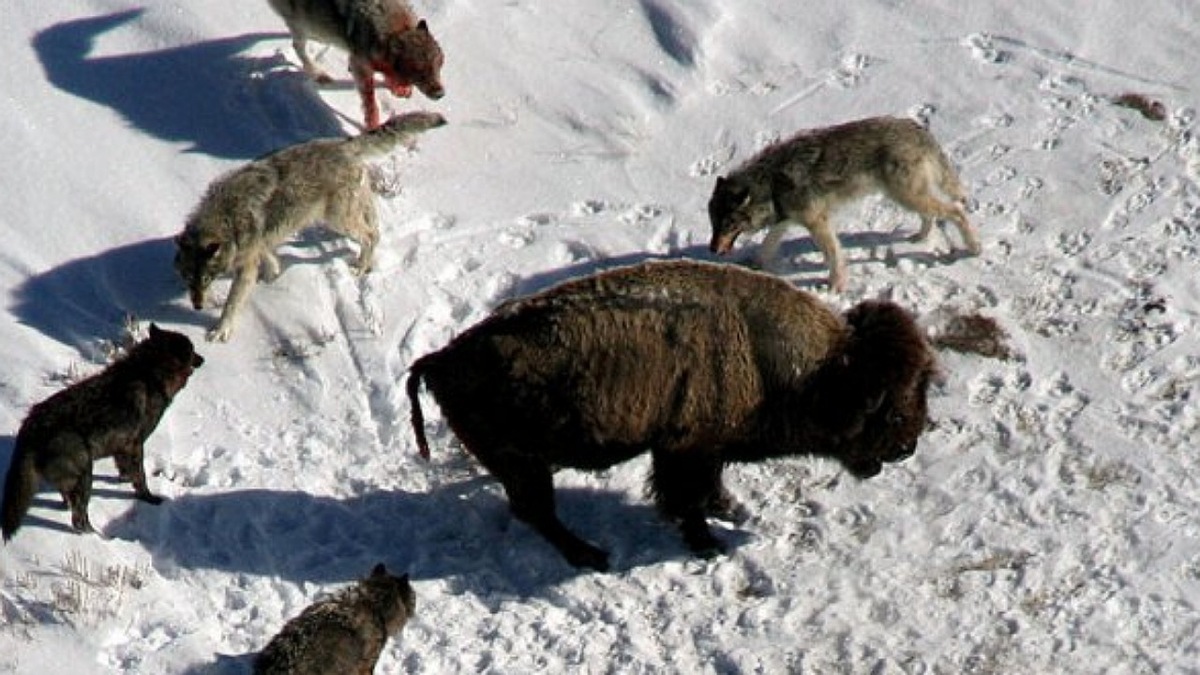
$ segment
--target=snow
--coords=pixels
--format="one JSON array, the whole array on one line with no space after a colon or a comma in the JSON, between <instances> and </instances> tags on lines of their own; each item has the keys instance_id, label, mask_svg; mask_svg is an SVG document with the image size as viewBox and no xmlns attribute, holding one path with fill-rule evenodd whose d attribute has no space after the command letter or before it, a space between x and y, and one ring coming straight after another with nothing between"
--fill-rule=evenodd
<instances>
[{"instance_id":1,"label":"snow","mask_svg":"<svg viewBox=\"0 0 1200 675\"><path fill-rule=\"evenodd\" d=\"M282 23L264 2L16 2L5 14L1 133L7 161L0 183L0 282L9 318L0 327L0 465L6 466L25 412L74 377L98 370L129 315L189 334L208 361L169 410L146 448L151 487L170 499L158 507L133 501L110 461L100 462L91 519L107 538L73 535L53 493L43 491L17 537L0 551L0 672L236 673L306 604L367 574L376 561L413 575L417 615L386 648L376 672L1200 673L1200 466L1200 141L1196 139L1195 6L1177 1L779 3L769 0L414 1L447 53L444 100L381 98L386 113L421 108L441 111L451 123L379 163L383 233L375 271L360 280L349 271L346 242L312 232L283 248L283 277L255 290L229 344L202 341L218 310L192 311L172 270L173 237L211 179L268 150L309 138L358 132L359 106L348 77L319 88L300 74ZM726 483L754 515L746 524L715 524L731 554L697 561L643 496L644 458L599 474L559 473L560 513L570 528L611 551L614 570L606 575L571 569L546 542L510 516L500 487L463 451L427 400L432 463L417 459L402 382L409 363L485 316L500 302L594 270L656 257L709 258L706 204L714 179L769 142L797 131L880 113L922 118L962 171L985 249L978 259L948 253L957 234L910 244L917 218L876 197L838 215L850 266L849 289L838 297L824 291L825 268L800 227L785 237L780 275L841 309L866 298L890 298L913 310L934 333L952 315L990 316L1009 334L1010 359L941 351L944 378L931 395L933 424L913 458L859 483L831 463L806 458L729 468ZM1160 122L1112 101L1130 92L1164 104ZM333 48L319 57L330 73L344 73L345 55ZM737 256L751 254L761 237L741 242Z\"/></svg>"}]
</instances>

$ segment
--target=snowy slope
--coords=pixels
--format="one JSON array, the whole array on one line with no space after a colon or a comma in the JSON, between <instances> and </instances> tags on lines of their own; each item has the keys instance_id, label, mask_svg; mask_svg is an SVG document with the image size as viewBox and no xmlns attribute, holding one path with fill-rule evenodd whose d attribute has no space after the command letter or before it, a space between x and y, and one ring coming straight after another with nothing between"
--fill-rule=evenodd
<instances>
[{"instance_id":1,"label":"snowy slope","mask_svg":"<svg viewBox=\"0 0 1200 675\"><path fill-rule=\"evenodd\" d=\"M301 608L383 563L413 575L418 614L385 651L377 672L1195 673L1200 659L1200 487L1196 455L1200 434L1200 145L1196 137L1196 8L1185 2L948 3L944 2L781 3L762 0L413 1L447 52L444 100L382 98L386 112L428 107L451 121L378 164L384 225L376 270L361 280L348 271L346 242L313 232L284 247L282 278L256 289L229 344L202 342L218 310L192 311L171 268L172 239L212 178L270 149L314 137L358 132L358 100L348 79L317 88L300 74L283 25L264 2L24 1L6 11L0 136L9 162L0 178L0 283L9 320L0 324L0 466L30 405L100 366L128 316L188 333L208 359L147 444L151 486L170 500L156 507L133 501L109 462L101 462L91 519L107 538L73 536L52 492L43 492L18 536L0 551L0 672L236 673ZM428 402L433 462L416 458L402 382L408 364L486 315L497 303L579 274L654 257L709 258L706 204L714 178L792 131L881 113L925 120L963 173L985 249L978 259L952 254L956 233L913 245L916 217L873 197L838 215L851 269L847 293L828 295L820 258L798 227L784 242L781 275L839 307L882 296L911 308L935 335L953 315L981 313L1008 331L1010 358L943 351L944 380L931 398L933 424L915 457L861 483L829 463L802 459L728 469L727 484L755 514L744 525L717 524L731 555L696 561L643 495L644 459L598 474L563 472L557 478L563 522L612 552L612 574L575 571L532 531L511 519L501 489L459 446ZM1156 121L1112 100L1130 92L1163 104L1166 118ZM330 49L319 58L331 72L344 72L345 54Z\"/></svg>"}]
</instances>

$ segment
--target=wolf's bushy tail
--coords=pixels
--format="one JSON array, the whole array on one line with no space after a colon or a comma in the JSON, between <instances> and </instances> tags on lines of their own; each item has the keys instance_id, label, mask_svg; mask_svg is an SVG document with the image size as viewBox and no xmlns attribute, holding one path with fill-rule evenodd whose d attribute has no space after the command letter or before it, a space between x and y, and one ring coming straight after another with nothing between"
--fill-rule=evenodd
<instances>
[{"instance_id":1,"label":"wolf's bushy tail","mask_svg":"<svg viewBox=\"0 0 1200 675\"><path fill-rule=\"evenodd\" d=\"M12 538L30 507L37 488L37 477L34 452L28 448L29 442L18 434L5 482L2 507L0 507L0 526L5 542Z\"/></svg>"},{"instance_id":2,"label":"wolf's bushy tail","mask_svg":"<svg viewBox=\"0 0 1200 675\"><path fill-rule=\"evenodd\" d=\"M427 461L430 457L430 451L424 428L424 419L419 400L419 393L420 383L426 364L426 358L422 357L412 364L406 386L411 408L411 421L420 456Z\"/></svg>"},{"instance_id":3,"label":"wolf's bushy tail","mask_svg":"<svg viewBox=\"0 0 1200 675\"><path fill-rule=\"evenodd\" d=\"M396 115L375 129L370 130L348 140L348 146L355 155L362 157L386 153L397 145L406 141L414 135L427 130L443 126L447 123L444 117L439 113L423 111L418 111Z\"/></svg>"}]
</instances>

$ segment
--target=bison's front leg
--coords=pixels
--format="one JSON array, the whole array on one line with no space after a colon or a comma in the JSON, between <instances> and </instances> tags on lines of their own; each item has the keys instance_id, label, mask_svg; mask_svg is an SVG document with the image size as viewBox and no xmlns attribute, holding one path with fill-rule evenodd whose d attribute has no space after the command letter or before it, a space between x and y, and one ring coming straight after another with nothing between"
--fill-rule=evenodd
<instances>
[{"instance_id":1,"label":"bison's front leg","mask_svg":"<svg viewBox=\"0 0 1200 675\"><path fill-rule=\"evenodd\" d=\"M513 515L527 523L557 548L567 561L575 567L585 567L600 571L609 570L608 553L582 540L567 529L557 517L556 512L552 474L548 466L537 461L506 456L501 462L486 463L489 469L504 486Z\"/></svg>"},{"instance_id":2,"label":"bison's front leg","mask_svg":"<svg viewBox=\"0 0 1200 675\"><path fill-rule=\"evenodd\" d=\"M653 470L651 488L660 511L666 516L678 522L684 541L693 552L705 558L725 552L725 547L712 533L706 521L709 510L726 502L727 494L721 484L722 463L712 454L701 450L685 449L686 450L653 451Z\"/></svg>"}]
</instances>

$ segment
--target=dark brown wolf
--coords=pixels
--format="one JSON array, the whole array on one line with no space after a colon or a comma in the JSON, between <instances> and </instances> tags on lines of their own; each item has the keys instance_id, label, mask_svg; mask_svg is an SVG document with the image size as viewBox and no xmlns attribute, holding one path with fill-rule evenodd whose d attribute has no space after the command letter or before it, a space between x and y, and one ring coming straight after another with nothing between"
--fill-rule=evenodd
<instances>
[{"instance_id":1,"label":"dark brown wolf","mask_svg":"<svg viewBox=\"0 0 1200 675\"><path fill-rule=\"evenodd\" d=\"M306 40L311 38L337 46L350 52L349 67L361 97L366 127L371 130L380 124L378 105L375 98L374 73L381 73L390 91L401 97L409 97L414 86L431 99L440 99L445 93L439 76L445 57L424 20L418 18L403 0L269 0L271 7L283 18L291 33L294 48L306 73L321 83L332 79L312 62L306 53Z\"/></svg>"},{"instance_id":2,"label":"dark brown wolf","mask_svg":"<svg viewBox=\"0 0 1200 675\"><path fill-rule=\"evenodd\" d=\"M20 427L5 484L2 511L2 530L5 541L11 539L31 505L40 477L56 486L71 511L73 527L80 532L94 532L87 513L95 459L113 456L122 478L131 481L137 498L155 505L163 500L149 491L143 466L144 444L176 394L184 387L193 371L204 362L187 336L150 325L149 338L135 345L127 354L100 373L75 384L34 406Z\"/></svg>"},{"instance_id":3,"label":"dark brown wolf","mask_svg":"<svg viewBox=\"0 0 1200 675\"><path fill-rule=\"evenodd\" d=\"M381 562L372 571L369 577L331 597L313 604L287 623L256 659L254 672L258 675L371 675L387 639L401 630L415 610L415 596L407 575L395 576L388 573Z\"/></svg>"}]
</instances>

